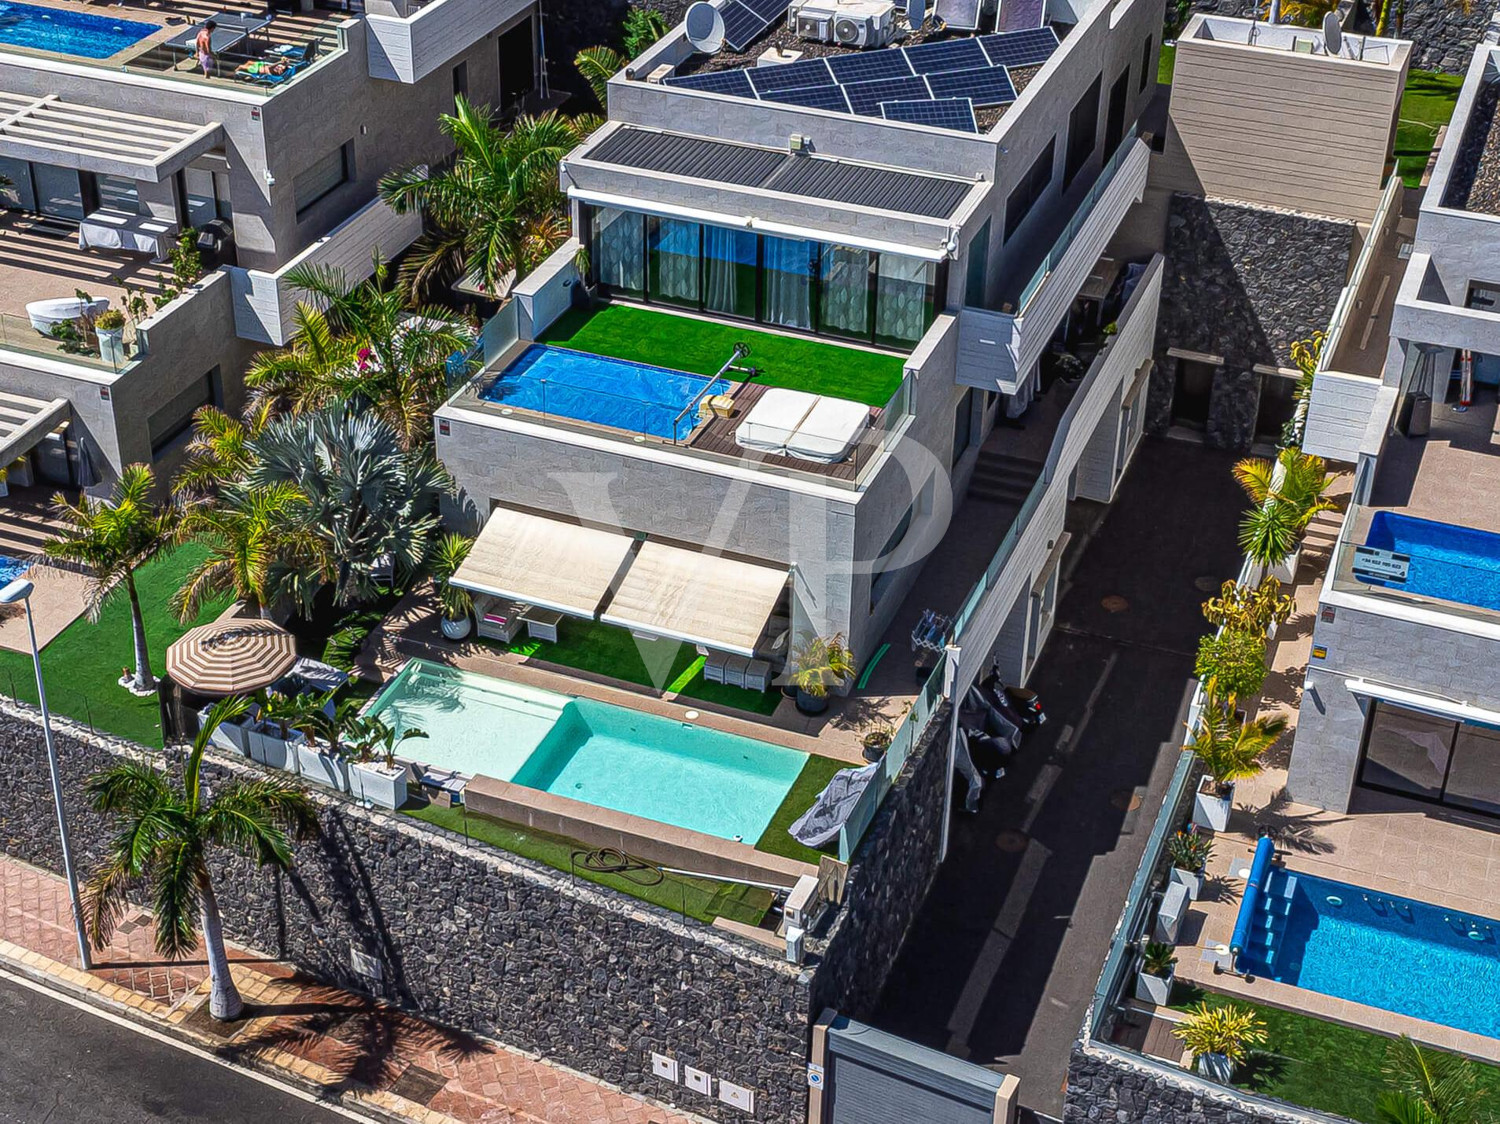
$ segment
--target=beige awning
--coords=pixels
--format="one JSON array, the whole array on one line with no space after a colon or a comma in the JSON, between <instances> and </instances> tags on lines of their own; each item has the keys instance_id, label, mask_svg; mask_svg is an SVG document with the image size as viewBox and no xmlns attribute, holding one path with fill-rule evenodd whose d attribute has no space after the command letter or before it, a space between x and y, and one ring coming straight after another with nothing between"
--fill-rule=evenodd
<instances>
[{"instance_id":1,"label":"beige awning","mask_svg":"<svg viewBox=\"0 0 1500 1124\"><path fill-rule=\"evenodd\" d=\"M493 511L465 560L451 580L451 584L476 592L512 599L570 614L591 618L628 558L635 540L629 535L586 527L500 507Z\"/></svg>"},{"instance_id":2,"label":"beige awning","mask_svg":"<svg viewBox=\"0 0 1500 1124\"><path fill-rule=\"evenodd\" d=\"M750 656L781 596L788 577L786 570L683 549L648 540L642 545L601 620L647 634L699 644L721 651Z\"/></svg>"},{"instance_id":3,"label":"beige awning","mask_svg":"<svg viewBox=\"0 0 1500 1124\"><path fill-rule=\"evenodd\" d=\"M54 93L39 97L0 92L0 156L149 182L164 182L199 156L223 144L223 128L218 122L190 123L65 100Z\"/></svg>"},{"instance_id":4,"label":"beige awning","mask_svg":"<svg viewBox=\"0 0 1500 1124\"><path fill-rule=\"evenodd\" d=\"M7 466L28 453L44 438L71 417L71 406L67 398L56 398L49 401L0 391L0 467Z\"/></svg>"}]
</instances>

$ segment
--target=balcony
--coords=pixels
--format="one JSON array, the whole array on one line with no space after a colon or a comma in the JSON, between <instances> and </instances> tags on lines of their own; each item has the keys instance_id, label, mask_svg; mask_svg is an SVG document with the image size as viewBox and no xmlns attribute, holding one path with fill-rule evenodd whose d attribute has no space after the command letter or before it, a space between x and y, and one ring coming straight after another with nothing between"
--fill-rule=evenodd
<instances>
[{"instance_id":1,"label":"balcony","mask_svg":"<svg viewBox=\"0 0 1500 1124\"><path fill-rule=\"evenodd\" d=\"M1500 295L1489 289L1471 285L1468 292L1450 293L1426 252L1412 253L1405 276L1397 295L1391 323L1391 336L1402 340L1440 345L1445 348L1466 349L1485 355L1500 355Z\"/></svg>"},{"instance_id":2,"label":"balcony","mask_svg":"<svg viewBox=\"0 0 1500 1124\"><path fill-rule=\"evenodd\" d=\"M378 5L368 4L365 17L370 77L409 84L416 83L445 65L460 52L506 25L530 7L530 0L439 0L419 6L406 0L386 0Z\"/></svg>"},{"instance_id":3,"label":"balcony","mask_svg":"<svg viewBox=\"0 0 1500 1124\"><path fill-rule=\"evenodd\" d=\"M1110 159L1014 302L1015 312L965 307L961 315L957 381L963 385L1012 394L1037 362L1131 207L1142 198L1147 180L1149 147L1132 132Z\"/></svg>"}]
</instances>

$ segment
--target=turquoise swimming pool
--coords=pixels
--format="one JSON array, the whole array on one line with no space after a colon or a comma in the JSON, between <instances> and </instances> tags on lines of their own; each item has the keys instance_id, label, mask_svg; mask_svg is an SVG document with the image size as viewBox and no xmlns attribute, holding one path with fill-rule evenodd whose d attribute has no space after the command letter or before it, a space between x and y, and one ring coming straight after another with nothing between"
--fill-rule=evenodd
<instances>
[{"instance_id":1,"label":"turquoise swimming pool","mask_svg":"<svg viewBox=\"0 0 1500 1124\"><path fill-rule=\"evenodd\" d=\"M515 684L421 660L412 660L381 692L369 710L401 730L417 726L428 734L427 741L406 743L408 751L432 765L495 778L602 807L723 838L753 843L762 835L807 761L806 754L771 744L609 704Z\"/></svg>"}]
</instances>

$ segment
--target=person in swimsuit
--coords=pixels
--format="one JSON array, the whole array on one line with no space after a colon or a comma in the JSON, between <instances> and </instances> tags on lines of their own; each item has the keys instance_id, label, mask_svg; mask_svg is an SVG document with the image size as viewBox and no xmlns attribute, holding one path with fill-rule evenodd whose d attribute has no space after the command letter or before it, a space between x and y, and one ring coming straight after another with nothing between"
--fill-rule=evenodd
<instances>
[{"instance_id":1,"label":"person in swimsuit","mask_svg":"<svg viewBox=\"0 0 1500 1124\"><path fill-rule=\"evenodd\" d=\"M195 44L199 63L205 77L210 77L214 61L212 46L212 36L217 26L215 21L210 19L201 27L196 37Z\"/></svg>"}]
</instances>

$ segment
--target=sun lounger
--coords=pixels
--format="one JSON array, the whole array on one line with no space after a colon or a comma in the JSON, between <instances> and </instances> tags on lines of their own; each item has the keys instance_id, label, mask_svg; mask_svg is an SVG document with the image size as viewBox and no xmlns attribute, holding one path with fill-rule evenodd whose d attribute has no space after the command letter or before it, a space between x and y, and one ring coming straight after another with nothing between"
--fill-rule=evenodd
<instances>
[{"instance_id":1,"label":"sun lounger","mask_svg":"<svg viewBox=\"0 0 1500 1124\"><path fill-rule=\"evenodd\" d=\"M766 391L751 409L748 416L737 428L735 434L736 444L745 449L772 454L784 454L788 443L800 425L818 402L818 396L805 392L773 387Z\"/></svg>"},{"instance_id":2,"label":"sun lounger","mask_svg":"<svg viewBox=\"0 0 1500 1124\"><path fill-rule=\"evenodd\" d=\"M820 397L785 444L787 455L800 459L830 464L845 460L869 424L870 410L864 404L831 397Z\"/></svg>"}]
</instances>

